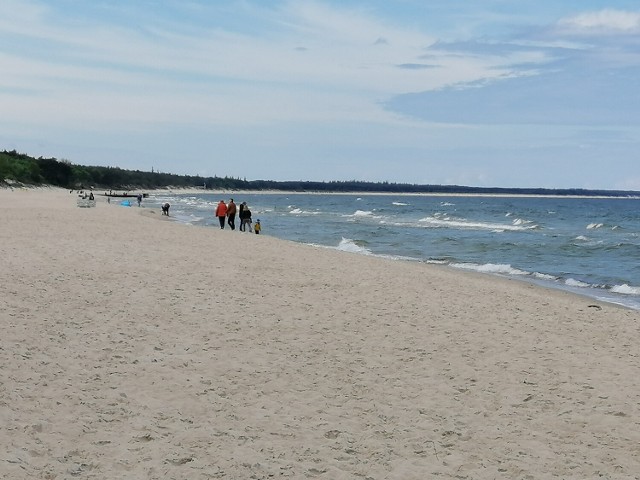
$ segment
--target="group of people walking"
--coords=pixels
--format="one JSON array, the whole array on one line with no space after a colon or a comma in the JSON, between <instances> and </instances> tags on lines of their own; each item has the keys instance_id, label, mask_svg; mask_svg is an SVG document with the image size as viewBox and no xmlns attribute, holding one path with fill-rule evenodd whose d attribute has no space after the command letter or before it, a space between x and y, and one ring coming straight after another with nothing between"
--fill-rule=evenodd
<instances>
[{"instance_id":1,"label":"group of people walking","mask_svg":"<svg viewBox=\"0 0 640 480\"><path fill-rule=\"evenodd\" d=\"M252 228L252 214L245 201L237 208L232 197L227 205L224 200L220 200L216 208L215 214L219 221L221 230L225 228L225 223L228 224L231 230L235 230L235 221L237 212L240 220L239 231L246 231L247 225L250 232L255 231L256 234L259 234L261 229L260 220L257 220L253 229Z\"/></svg>"}]
</instances>

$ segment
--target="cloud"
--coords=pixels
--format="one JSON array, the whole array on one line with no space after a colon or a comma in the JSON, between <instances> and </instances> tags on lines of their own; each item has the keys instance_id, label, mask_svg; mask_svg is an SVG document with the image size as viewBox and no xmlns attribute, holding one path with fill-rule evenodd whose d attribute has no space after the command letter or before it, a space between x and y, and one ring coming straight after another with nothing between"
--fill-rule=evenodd
<instances>
[{"instance_id":1,"label":"cloud","mask_svg":"<svg viewBox=\"0 0 640 480\"><path fill-rule=\"evenodd\" d=\"M6 74L0 79L0 91L13 93L6 103L27 116L37 107L41 119L51 115L83 127L89 122L113 121L154 123L160 120L223 122L318 121L397 121L380 107L380 100L402 93L441 88L447 85L503 75L492 62L477 58L450 58L436 54L437 69L427 66L420 56L437 39L416 29L399 27L374 16L364 9L332 6L317 2L289 2L267 9L243 2L243 11L233 11L235 22L231 24L219 23L219 7L199 6L197 26L188 28L194 22L187 7L174 17L161 18L155 12L140 25L134 21L110 23L113 18L138 17L142 12L113 6L101 16L95 17L86 12L57 10L40 2L7 0L0 8L8 16L0 25L0 40L9 42L16 29L9 26L20 22L20 37L0 48ZM253 23L258 16L262 20L257 31ZM244 26L237 18L245 18Z\"/></svg>"},{"instance_id":2,"label":"cloud","mask_svg":"<svg viewBox=\"0 0 640 480\"><path fill-rule=\"evenodd\" d=\"M433 65L420 63L407 63L403 64L397 65L398 68L410 70L417 70L428 69L437 68L437 65Z\"/></svg>"},{"instance_id":3,"label":"cloud","mask_svg":"<svg viewBox=\"0 0 640 480\"><path fill-rule=\"evenodd\" d=\"M634 12L608 9L598 11L586 12L570 17L562 19L557 24L559 31L566 34L579 35L608 34L623 34L632 35L640 33L640 13Z\"/></svg>"},{"instance_id":4,"label":"cloud","mask_svg":"<svg viewBox=\"0 0 640 480\"><path fill-rule=\"evenodd\" d=\"M411 2L420 13L437 11L438 15L391 17L395 9L384 2L255 1L221 2L162 0L149 12L147 2L59 2L55 0L0 0L0 104L8 114L1 128L4 136L44 138L95 145L92 153L119 144L136 163L142 156L201 159L203 150L253 163L251 170L284 177L295 166L305 178L303 170L318 159L331 158L342 168L357 157L377 160L381 179L388 175L388 158L407 158L414 173L424 168L425 158L466 159L459 172L485 171L472 166L481 155L492 158L502 155L506 164L525 151L537 162L539 157L559 151L563 160L572 147L557 148L555 132L566 125L639 125L640 101L636 86L640 77L640 53L636 13L612 11L584 13L514 33L514 27L533 20L522 12L513 25L504 20L514 9L504 9L498 17L476 14L481 5ZM445 41L432 34L436 30L465 41ZM490 34L475 35L489 24ZM607 152L620 142L609 141Z\"/></svg>"},{"instance_id":5,"label":"cloud","mask_svg":"<svg viewBox=\"0 0 640 480\"><path fill-rule=\"evenodd\" d=\"M640 81L640 38L630 32L640 32L640 14L610 10L588 12L566 18L549 27L536 30L531 29L513 37L504 39L482 39L453 43L439 42L430 47L422 58L446 66L442 59L459 59L469 66L474 62L485 65L487 76L470 81L450 84L442 88L419 91L395 96L384 104L389 110L426 121L484 125L508 124L525 125L531 124L546 125L640 125L640 96L635 85ZM571 41L579 35L581 41Z\"/></svg>"}]
</instances>

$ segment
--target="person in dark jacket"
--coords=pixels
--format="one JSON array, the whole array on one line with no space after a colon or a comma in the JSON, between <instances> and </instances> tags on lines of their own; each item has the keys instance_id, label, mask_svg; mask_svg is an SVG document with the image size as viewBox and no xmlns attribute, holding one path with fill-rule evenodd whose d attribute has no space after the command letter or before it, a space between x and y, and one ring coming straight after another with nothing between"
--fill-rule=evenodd
<instances>
[{"instance_id":1,"label":"person in dark jacket","mask_svg":"<svg viewBox=\"0 0 640 480\"><path fill-rule=\"evenodd\" d=\"M232 198L231 198L229 203L227 206L227 222L233 232L235 229L236 205L235 204Z\"/></svg>"}]
</instances>

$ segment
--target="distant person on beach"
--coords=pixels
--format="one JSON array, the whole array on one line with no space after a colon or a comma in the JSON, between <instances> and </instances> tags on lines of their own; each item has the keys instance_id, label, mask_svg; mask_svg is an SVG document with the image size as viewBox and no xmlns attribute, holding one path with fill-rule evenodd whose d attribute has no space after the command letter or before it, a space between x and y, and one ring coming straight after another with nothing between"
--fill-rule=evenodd
<instances>
[{"instance_id":1,"label":"distant person on beach","mask_svg":"<svg viewBox=\"0 0 640 480\"><path fill-rule=\"evenodd\" d=\"M142 194L138 194L137 196L137 200L138 206L139 207L141 206L142 198L143 198Z\"/></svg>"},{"instance_id":2,"label":"distant person on beach","mask_svg":"<svg viewBox=\"0 0 640 480\"><path fill-rule=\"evenodd\" d=\"M243 231L246 231L247 217L248 218L250 219L251 213L247 206L246 202L242 202L239 207L239 218L241 223L240 224L239 230L245 232ZM250 220L249 223L250 225Z\"/></svg>"},{"instance_id":3,"label":"distant person on beach","mask_svg":"<svg viewBox=\"0 0 640 480\"><path fill-rule=\"evenodd\" d=\"M239 230L242 231L244 231L243 219L244 219L244 210L246 206L246 202L242 202L239 206L238 212L239 211L238 215L241 223L240 224Z\"/></svg>"},{"instance_id":4,"label":"distant person on beach","mask_svg":"<svg viewBox=\"0 0 640 480\"><path fill-rule=\"evenodd\" d=\"M94 196L92 191L91 193L90 191L89 200L94 200Z\"/></svg>"},{"instance_id":5,"label":"distant person on beach","mask_svg":"<svg viewBox=\"0 0 640 480\"><path fill-rule=\"evenodd\" d=\"M162 205L162 214L168 216L169 216L170 203L166 202Z\"/></svg>"},{"instance_id":6,"label":"distant person on beach","mask_svg":"<svg viewBox=\"0 0 640 480\"><path fill-rule=\"evenodd\" d=\"M215 214L219 221L221 230L222 229L224 229L227 211L227 206L224 201L225 200L221 200L218 204L216 209Z\"/></svg>"},{"instance_id":7,"label":"distant person on beach","mask_svg":"<svg viewBox=\"0 0 640 480\"><path fill-rule=\"evenodd\" d=\"M259 219L257 219L254 228L255 234L260 234L261 228L261 224Z\"/></svg>"},{"instance_id":8,"label":"distant person on beach","mask_svg":"<svg viewBox=\"0 0 640 480\"><path fill-rule=\"evenodd\" d=\"M230 227L232 231L235 230L236 206L233 200L233 198L231 198L229 203L227 206L227 222Z\"/></svg>"},{"instance_id":9,"label":"distant person on beach","mask_svg":"<svg viewBox=\"0 0 640 480\"><path fill-rule=\"evenodd\" d=\"M252 215L251 211L247 205L246 206L246 202L243 202L243 209L241 219L241 223L240 230L245 232L248 225L249 231L250 232L252 232L252 222L251 215Z\"/></svg>"}]
</instances>

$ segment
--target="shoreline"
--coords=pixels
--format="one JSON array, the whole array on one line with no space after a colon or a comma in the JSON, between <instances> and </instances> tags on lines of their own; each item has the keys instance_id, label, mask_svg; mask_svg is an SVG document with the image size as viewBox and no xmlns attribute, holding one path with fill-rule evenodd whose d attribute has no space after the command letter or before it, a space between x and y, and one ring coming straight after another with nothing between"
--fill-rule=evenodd
<instances>
[{"instance_id":1,"label":"shoreline","mask_svg":"<svg viewBox=\"0 0 640 480\"><path fill-rule=\"evenodd\" d=\"M633 297L614 293L605 288L591 285L580 287L567 284L560 277L547 280L540 278L540 274L534 271L519 271L515 273L485 272L481 271L483 265L472 263L466 264L469 268L459 265L459 262L446 262L432 261L427 259L397 256L392 254L374 253L359 253L379 258L391 258L397 261L415 262L430 265L443 265L458 272L467 272L472 271L495 278L502 278L522 281L553 290L571 293L596 302L604 302L631 310L640 311L640 305ZM267 195L272 194L285 196L289 193L275 192L249 192L245 195ZM340 248L330 245L317 244L319 247L339 251ZM226 192L219 194L223 197L235 196L237 192ZM170 195L191 195L178 192L171 192ZM193 225L187 220L178 220L179 222ZM156 198L152 193L148 199L152 200ZM276 238L287 239L275 235ZM197 192L193 195L202 195ZM325 195L321 192L316 195ZM295 195L295 192L289 192Z\"/></svg>"},{"instance_id":2,"label":"shoreline","mask_svg":"<svg viewBox=\"0 0 640 480\"><path fill-rule=\"evenodd\" d=\"M640 314L611 304L597 304L580 296L473 272L459 272L439 266L396 261L318 248L261 235L239 235L172 222L152 210L144 212L99 202L95 208L76 208L74 195L67 191L1 192L3 228L0 234L0 325L4 331L0 359L0 410L7 435L0 437L0 475L15 478L263 478L283 476L291 478L477 478L633 477L638 471L640 362L633 339L637 337Z\"/></svg>"},{"instance_id":3,"label":"shoreline","mask_svg":"<svg viewBox=\"0 0 640 480\"><path fill-rule=\"evenodd\" d=\"M362 192L354 191L343 192L339 191L298 191L276 190L237 190L215 189L206 190L199 188L158 188L156 189L136 189L127 191L153 194L160 193L181 194L188 195L193 194L232 195L279 195L334 195L355 196L359 195L366 196L388 196L409 197L414 196L435 197L506 198L555 198L578 199L600 199L623 200L640 200L640 194L635 196L609 195L571 195L499 193L468 193L412 192L386 192L366 191ZM14 187L10 185L0 187L0 191L5 190L57 190L68 191L59 187L49 186L22 186ZM104 197L104 189L84 189L88 191L94 190L97 196Z\"/></svg>"},{"instance_id":4,"label":"shoreline","mask_svg":"<svg viewBox=\"0 0 640 480\"><path fill-rule=\"evenodd\" d=\"M617 298L606 291L601 291L594 290L592 294L581 291L580 287L573 287L539 279L506 274L481 272L418 259L404 260L410 263L417 263L432 266L443 266L455 272L462 274L476 274L493 279L514 280L555 292L561 292L572 295L594 302L599 302L640 313L640 308L631 303L624 303L624 298ZM207 191L212 194L227 196L239 194L256 195L265 194L281 195L312 194L307 192L254 191ZM76 191L70 194L68 190L50 186L26 188L17 189L23 192L38 192L42 193L53 192L58 192L63 196L72 195L75 199ZM173 190L158 189L149 191L149 197L144 200L152 200L157 192L175 195L203 194L203 190ZM324 248L334 251L341 251L334 247L326 245L319 245L320 248ZM369 254L372 258L386 259L387 255ZM408 193L404 196L442 196L438 194L433 195L413 194ZM619 199L614 197L587 197L579 196L578 198L586 198ZM358 191L351 193L331 193L337 195L358 195ZM96 194L96 198L106 202L106 196ZM290 240L273 237L278 240L287 242ZM473 197L478 195L472 195L460 194L461 197L469 196ZM181 224L192 226L192 224L174 221ZM289 241L295 244L308 245L308 244ZM316 195L324 195L324 192L317 192ZM403 259L393 259L393 261L400 261ZM151 211L152 219L155 212ZM370 195L379 195L374 192ZM540 197L538 194L532 197ZM144 215L146 212L138 212ZM568 198L561 196L557 198Z\"/></svg>"}]
</instances>

